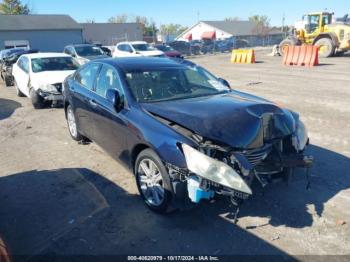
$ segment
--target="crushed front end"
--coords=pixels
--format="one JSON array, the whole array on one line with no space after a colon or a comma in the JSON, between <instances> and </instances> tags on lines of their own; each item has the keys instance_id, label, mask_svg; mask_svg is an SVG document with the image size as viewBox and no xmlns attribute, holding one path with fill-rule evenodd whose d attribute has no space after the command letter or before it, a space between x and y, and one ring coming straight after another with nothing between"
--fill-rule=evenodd
<instances>
[{"instance_id":1,"label":"crushed front end","mask_svg":"<svg viewBox=\"0 0 350 262\"><path fill-rule=\"evenodd\" d=\"M57 104L62 103L63 99L62 90L62 83L56 83L54 84L45 84L39 85L39 87L37 91L42 98L47 101L51 101Z\"/></svg>"},{"instance_id":2,"label":"crushed front end","mask_svg":"<svg viewBox=\"0 0 350 262\"><path fill-rule=\"evenodd\" d=\"M173 181L181 181L187 183L187 192L188 196L192 202L197 203L202 199L211 199L216 194L228 196L233 204L238 206L253 193L251 187L253 180L257 179L263 187L275 180L283 180L288 181L295 168L306 168L307 174L313 163L313 157L305 153L305 149L309 143L309 139L305 126L299 119L298 115L292 114L293 120L288 123L285 122L286 117L282 114L269 114L263 114L259 117L260 127L251 141L245 148L234 147L226 145L217 141L213 141L193 133L191 138L199 145L195 148L184 144L179 145L185 156L187 165L186 169L181 169L168 164L167 165L169 173Z\"/></svg>"}]
</instances>

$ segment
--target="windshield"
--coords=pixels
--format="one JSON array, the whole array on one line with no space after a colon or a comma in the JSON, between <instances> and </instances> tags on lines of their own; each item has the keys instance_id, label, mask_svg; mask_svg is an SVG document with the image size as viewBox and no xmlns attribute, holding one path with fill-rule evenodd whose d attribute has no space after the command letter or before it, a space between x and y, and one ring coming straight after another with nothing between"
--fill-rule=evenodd
<instances>
[{"instance_id":1,"label":"windshield","mask_svg":"<svg viewBox=\"0 0 350 262\"><path fill-rule=\"evenodd\" d=\"M156 70L142 71L137 70L126 72L125 77L129 87L131 90L137 101L144 103L172 100L192 98L203 96L213 95L229 91L229 88L225 86L215 77L201 67L189 67L165 68Z\"/></svg>"},{"instance_id":2,"label":"windshield","mask_svg":"<svg viewBox=\"0 0 350 262\"><path fill-rule=\"evenodd\" d=\"M155 49L147 44L134 44L132 45L135 50L138 51L151 51L155 50Z\"/></svg>"},{"instance_id":3,"label":"windshield","mask_svg":"<svg viewBox=\"0 0 350 262\"><path fill-rule=\"evenodd\" d=\"M48 58L38 58L32 59L31 63L32 65L32 71L35 73L46 71L60 71L71 70L75 70L79 67L78 66L72 57L52 57Z\"/></svg>"},{"instance_id":4,"label":"windshield","mask_svg":"<svg viewBox=\"0 0 350 262\"><path fill-rule=\"evenodd\" d=\"M75 49L77 54L82 57L95 56L104 55L104 53L99 47L95 46L76 46Z\"/></svg>"}]
</instances>

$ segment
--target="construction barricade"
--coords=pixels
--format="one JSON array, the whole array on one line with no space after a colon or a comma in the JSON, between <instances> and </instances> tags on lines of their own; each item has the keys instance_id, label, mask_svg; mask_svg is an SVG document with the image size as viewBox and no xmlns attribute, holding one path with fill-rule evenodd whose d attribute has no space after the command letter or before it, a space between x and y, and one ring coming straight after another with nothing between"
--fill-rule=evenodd
<instances>
[{"instance_id":1,"label":"construction barricade","mask_svg":"<svg viewBox=\"0 0 350 262\"><path fill-rule=\"evenodd\" d=\"M255 63L255 54L253 49L246 50L236 49L234 50L232 50L231 63L247 63L252 64L250 63Z\"/></svg>"},{"instance_id":2,"label":"construction barricade","mask_svg":"<svg viewBox=\"0 0 350 262\"><path fill-rule=\"evenodd\" d=\"M285 50L283 56L283 64L286 65L307 66L314 66L319 64L318 55L318 48L317 46L309 45L305 45L301 46L289 46L285 47Z\"/></svg>"}]
</instances>

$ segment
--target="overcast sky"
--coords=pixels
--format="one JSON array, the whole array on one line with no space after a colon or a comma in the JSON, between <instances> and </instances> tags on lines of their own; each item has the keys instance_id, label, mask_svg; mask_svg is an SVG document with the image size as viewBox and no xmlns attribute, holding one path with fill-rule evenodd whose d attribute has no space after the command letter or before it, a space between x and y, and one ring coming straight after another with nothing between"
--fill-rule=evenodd
<instances>
[{"instance_id":1,"label":"overcast sky","mask_svg":"<svg viewBox=\"0 0 350 262\"><path fill-rule=\"evenodd\" d=\"M198 16L200 20L222 20L226 17L239 17L243 19L255 14L268 15L271 19L271 24L277 26L281 25L283 14L285 14L286 24L294 24L295 20L300 20L302 14L315 11L321 11L326 10L335 12L337 17L343 16L346 13L350 13L350 0L296 0L292 1L250 0L243 1L233 0L133 0L103 0L101 1L91 0L28 0L27 1L34 12L40 14L67 14L71 16L79 22L84 22L88 19L93 19L97 22L106 22L109 17L123 13L134 15L142 15L153 19L158 25L162 23L177 23L189 26L197 22Z\"/></svg>"}]
</instances>

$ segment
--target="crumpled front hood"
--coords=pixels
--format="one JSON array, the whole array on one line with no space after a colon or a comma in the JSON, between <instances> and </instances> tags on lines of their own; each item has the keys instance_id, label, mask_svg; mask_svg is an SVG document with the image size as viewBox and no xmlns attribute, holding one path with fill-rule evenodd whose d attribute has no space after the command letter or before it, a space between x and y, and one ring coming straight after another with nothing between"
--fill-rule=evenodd
<instances>
[{"instance_id":1,"label":"crumpled front hood","mask_svg":"<svg viewBox=\"0 0 350 262\"><path fill-rule=\"evenodd\" d=\"M31 77L31 81L33 85L38 84L51 84L62 83L65 79L68 76L74 73L76 71L72 70L68 70L64 71L46 71L32 74Z\"/></svg>"},{"instance_id":2,"label":"crumpled front hood","mask_svg":"<svg viewBox=\"0 0 350 262\"><path fill-rule=\"evenodd\" d=\"M143 108L156 115L162 117L186 128L205 138L236 148L246 149L251 148L255 148L263 146L264 141L289 135L295 131L296 121L291 112L281 108L267 100L236 91L232 91L225 94L199 98L151 103L146 103L142 104Z\"/></svg>"}]
</instances>

